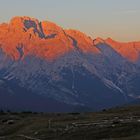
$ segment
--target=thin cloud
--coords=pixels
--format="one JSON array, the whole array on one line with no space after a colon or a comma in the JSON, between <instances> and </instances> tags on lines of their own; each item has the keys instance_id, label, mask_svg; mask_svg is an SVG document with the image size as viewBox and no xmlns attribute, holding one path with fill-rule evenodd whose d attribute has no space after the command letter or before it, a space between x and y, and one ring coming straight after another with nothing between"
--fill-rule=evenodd
<instances>
[{"instance_id":1,"label":"thin cloud","mask_svg":"<svg viewBox=\"0 0 140 140\"><path fill-rule=\"evenodd\" d=\"M139 10L127 10L122 12L126 14L130 14L133 13L131 14L136 13L140 12Z\"/></svg>"},{"instance_id":2,"label":"thin cloud","mask_svg":"<svg viewBox=\"0 0 140 140\"><path fill-rule=\"evenodd\" d=\"M140 13L140 10L132 9L128 10L118 11L117 14L133 14Z\"/></svg>"}]
</instances>

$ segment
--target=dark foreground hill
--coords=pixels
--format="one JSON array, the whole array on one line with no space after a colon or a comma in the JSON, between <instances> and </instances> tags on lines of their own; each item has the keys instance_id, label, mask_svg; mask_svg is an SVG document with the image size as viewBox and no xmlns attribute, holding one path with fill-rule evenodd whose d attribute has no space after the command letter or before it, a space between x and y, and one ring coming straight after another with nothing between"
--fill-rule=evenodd
<instances>
[{"instance_id":1,"label":"dark foreground hill","mask_svg":"<svg viewBox=\"0 0 140 140\"><path fill-rule=\"evenodd\" d=\"M58 114L60 113L55 114L33 113L29 112L15 113L3 113L1 110L0 117L0 140L104 140L139 140L140 138L140 106L138 105L136 106L119 107L107 110L103 110L102 112L88 113L72 113Z\"/></svg>"}]
</instances>

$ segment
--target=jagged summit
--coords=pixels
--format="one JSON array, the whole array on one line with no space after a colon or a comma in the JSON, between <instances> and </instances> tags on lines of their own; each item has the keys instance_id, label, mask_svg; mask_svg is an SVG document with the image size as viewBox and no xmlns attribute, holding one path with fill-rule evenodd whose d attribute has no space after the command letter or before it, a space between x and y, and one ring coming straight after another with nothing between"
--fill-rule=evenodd
<instances>
[{"instance_id":1,"label":"jagged summit","mask_svg":"<svg viewBox=\"0 0 140 140\"><path fill-rule=\"evenodd\" d=\"M99 37L97 37L97 38L93 40L94 45L96 45L101 43L105 43L105 40Z\"/></svg>"},{"instance_id":2,"label":"jagged summit","mask_svg":"<svg viewBox=\"0 0 140 140\"><path fill-rule=\"evenodd\" d=\"M47 21L43 21L41 22L34 18L27 17L23 16L25 17L15 17L11 19L9 24L1 24L0 27L0 41L3 51L16 60L20 58L20 55L17 49L22 47L23 55L24 56L31 54L33 54L37 56L42 57L49 59L53 59L64 54L69 52L75 49L76 42L78 47L81 51L85 52L89 52L91 51L96 53L98 50L97 48L93 47L92 39L87 36L79 31L73 30L65 30L59 26L54 23Z\"/></svg>"},{"instance_id":3,"label":"jagged summit","mask_svg":"<svg viewBox=\"0 0 140 140\"><path fill-rule=\"evenodd\" d=\"M133 62L135 62L139 59L140 49L140 42L121 42L115 41L111 39L108 39L104 41L109 45L116 51L124 57Z\"/></svg>"},{"instance_id":4,"label":"jagged summit","mask_svg":"<svg viewBox=\"0 0 140 140\"><path fill-rule=\"evenodd\" d=\"M3 51L4 52L9 56L16 60L20 59L21 57L21 50L22 52L22 58L23 58L28 55L33 55L50 60L56 59L58 57L62 56L67 53L69 53L75 50L80 51L84 53L100 54L102 52L95 46L101 43L102 44L106 44L110 46L112 48L118 53L129 60L133 62L135 62L139 59L140 49L140 42L133 42L125 43L114 41L114 40L110 38L106 39L105 40L99 37L95 39L93 39L85 34L79 31L71 29L67 30L66 30L54 23L49 21L42 21L42 22L34 18L29 17L25 16L22 17L18 16L19 17L14 17L9 21L11 22L7 23L0 24L0 45Z\"/></svg>"},{"instance_id":5,"label":"jagged summit","mask_svg":"<svg viewBox=\"0 0 140 140\"><path fill-rule=\"evenodd\" d=\"M122 42L116 41L111 38L108 38L104 40L104 39L97 37L99 38L97 38L93 41L95 46L99 44L104 44L108 45L118 53L123 56L123 57L128 59L130 61L134 62L138 61L138 60L140 56L139 53L140 55L140 42Z\"/></svg>"}]
</instances>

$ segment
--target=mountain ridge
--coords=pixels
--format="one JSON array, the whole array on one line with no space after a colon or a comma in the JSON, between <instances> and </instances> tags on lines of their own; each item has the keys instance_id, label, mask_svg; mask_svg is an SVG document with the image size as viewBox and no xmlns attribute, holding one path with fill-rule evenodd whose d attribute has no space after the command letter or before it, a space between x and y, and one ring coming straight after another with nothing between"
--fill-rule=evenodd
<instances>
[{"instance_id":1,"label":"mountain ridge","mask_svg":"<svg viewBox=\"0 0 140 140\"><path fill-rule=\"evenodd\" d=\"M72 37L71 39L62 28L51 22L46 21L40 22L37 20L33 18L25 17L14 17L10 22L9 24L3 25L0 26L1 31L0 34L0 38L1 46L4 45L6 46L3 48L6 53L8 52L8 49L12 49L9 51L13 51L13 54L11 54L15 59L19 59L19 55L15 47L16 47L21 44L22 44L28 47L27 50L25 48L25 55L30 52L30 53L34 53L31 48L36 49L36 55L40 56L43 55L48 58L52 59L56 56L61 54L66 53L74 49ZM79 37L83 42L80 46L81 50L84 51L92 50L93 49L89 47L92 45L92 40L87 37L87 36L80 32L75 30L68 30L66 31L75 34L76 32L77 36L75 37ZM36 46L41 46L43 50L38 50ZM47 47L48 51L44 54L43 53ZM50 47L54 45L53 49ZM54 48L54 52L50 52L53 50ZM18 35L14 34L16 32ZM83 48L86 47L86 49ZM8 40L7 42L5 41ZM20 44L18 43L21 42ZM56 46L57 43L57 48ZM43 52L38 52L41 51Z\"/></svg>"},{"instance_id":2,"label":"mountain ridge","mask_svg":"<svg viewBox=\"0 0 140 140\"><path fill-rule=\"evenodd\" d=\"M105 39L97 38L93 39L85 34L79 31L71 29L70 30L66 30L62 28L54 23L48 21L44 21L40 22L40 21L34 18L27 17L23 16L25 17L15 17L10 20L9 24L1 24L0 27L0 38L1 46L5 46L3 49L7 54L12 56L15 60L19 59L21 57L16 47L21 46L18 48L23 48L23 46L27 46L24 50L24 55L28 55L28 53L34 54L40 57L46 57L46 58L51 60L60 55L60 56L74 49L77 42L81 51L86 53L87 52L100 53L99 49L95 46L99 43L105 43L112 47L112 48L126 58L133 62L137 61L139 57L140 45L140 41L138 42L130 42L126 43L114 41L114 40L110 38L103 40ZM36 46L41 46L43 50L38 50ZM19 35L15 35L15 31L17 34ZM11 51L14 54L10 54ZM51 46L54 46L53 49L52 48ZM34 49L34 52L31 50ZM127 49L125 48L129 48L129 50ZM48 51L45 50L48 49ZM52 51L54 49L53 53ZM7 42L5 41L8 40ZM57 48L56 46L57 43Z\"/></svg>"},{"instance_id":3,"label":"mountain ridge","mask_svg":"<svg viewBox=\"0 0 140 140\"><path fill-rule=\"evenodd\" d=\"M10 86L14 84L15 88L25 89L26 91L30 91L35 95L30 97L30 102L34 101L34 97L38 96L48 102L49 98L52 105L56 100L56 111L58 103L65 105L71 108L77 108L77 106L81 106L85 108L96 109L100 109L107 108L128 103L140 97L139 91L140 91L139 85L140 77L140 62L139 55L140 47L139 42L120 43L111 39L112 38L107 39L97 38L93 39L85 34L79 31L71 29L66 30L52 22L46 21L41 22L36 19L28 17L14 17L8 24L0 24L0 79L7 81L9 89L12 90ZM13 97L18 97L19 92L15 92ZM50 109L43 109L45 110L50 110L51 106L44 106ZM12 106L5 100L8 107ZM5 88L3 91L7 92L12 96ZM0 93L0 97L6 94ZM18 103L18 98L17 101L12 104Z\"/></svg>"}]
</instances>

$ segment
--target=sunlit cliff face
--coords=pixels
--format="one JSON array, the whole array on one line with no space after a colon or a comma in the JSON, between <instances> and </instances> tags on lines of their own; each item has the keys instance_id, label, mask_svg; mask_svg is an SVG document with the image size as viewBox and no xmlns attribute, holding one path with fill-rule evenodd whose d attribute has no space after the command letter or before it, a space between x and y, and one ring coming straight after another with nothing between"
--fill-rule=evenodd
<instances>
[{"instance_id":1,"label":"sunlit cliff face","mask_svg":"<svg viewBox=\"0 0 140 140\"><path fill-rule=\"evenodd\" d=\"M54 23L47 21L43 21L41 22L36 19L28 17L13 17L9 23L6 23L0 24L0 46L5 53L9 56L15 60L17 60L23 58L28 55L34 55L38 57L44 58L51 61L51 60L58 59L56 58L62 56L65 54L77 50L84 53L88 53L95 54L97 55L101 53L99 49L96 46L97 44L102 43L108 44L111 47L117 52L124 57L133 62L137 61L139 59L140 49L140 42L121 43L113 40L111 38L104 40L100 38L94 39L94 41L89 37L83 33L79 31L73 30L65 30L59 26Z\"/></svg>"},{"instance_id":2,"label":"sunlit cliff face","mask_svg":"<svg viewBox=\"0 0 140 140\"><path fill-rule=\"evenodd\" d=\"M99 44L105 44L109 45L112 49L125 58L132 62L135 62L139 59L140 55L140 42L130 42L126 43L114 41L113 39L109 38L105 40L101 38L97 37L99 38L97 38L94 40L94 44L95 46Z\"/></svg>"},{"instance_id":3,"label":"sunlit cliff face","mask_svg":"<svg viewBox=\"0 0 140 140\"><path fill-rule=\"evenodd\" d=\"M124 57L133 62L137 61L139 59L140 51L140 42L133 42L123 43L115 41L110 38L109 37L106 41L105 39L105 43L107 43L109 45L115 50L119 53Z\"/></svg>"},{"instance_id":4,"label":"sunlit cliff face","mask_svg":"<svg viewBox=\"0 0 140 140\"><path fill-rule=\"evenodd\" d=\"M91 51L96 53L99 51L93 45L92 39L88 37L84 34L78 31L72 30L67 30L67 31L63 29L57 25L51 22L46 21L40 22L36 19L28 17L14 17L10 22L9 24L1 24L0 27L0 43L1 47L6 54L16 60L27 55L31 54L48 59L48 60L52 60L64 54L74 50L75 50L77 46L81 51L86 52L91 52ZM22 50L22 55L21 57L21 53L18 52Z\"/></svg>"}]
</instances>

